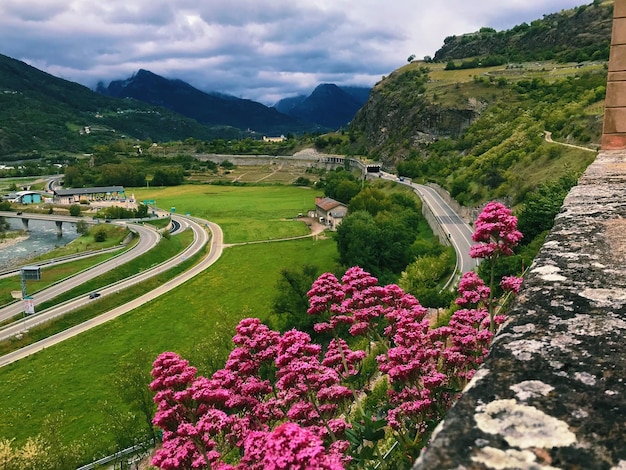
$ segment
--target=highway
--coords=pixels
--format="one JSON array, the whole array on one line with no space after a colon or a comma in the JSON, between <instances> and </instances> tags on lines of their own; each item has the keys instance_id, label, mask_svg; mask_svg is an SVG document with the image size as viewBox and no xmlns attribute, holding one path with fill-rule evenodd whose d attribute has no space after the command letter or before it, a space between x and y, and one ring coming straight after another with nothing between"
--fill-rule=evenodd
<instances>
[{"instance_id":1,"label":"highway","mask_svg":"<svg viewBox=\"0 0 626 470\"><path fill-rule=\"evenodd\" d=\"M212 234L211 248L209 254L193 267L155 289L129 302L99 316L9 354L0 357L0 367L42 350L139 307L143 304L179 286L213 264L221 255L224 247L222 231L219 226L209 221L171 214L177 231L183 230L188 227L194 231L194 242L181 254L151 269L99 290L100 295L109 295L170 269L204 248L209 239L209 230ZM462 273L476 269L477 261L469 256L470 247L475 243L471 240L472 229L435 190L427 186L399 180L395 175L381 172L381 177L411 187L429 208L444 231L455 250L457 258L457 267L448 284L454 280L458 272ZM0 340L14 336L22 331L95 301L85 295L26 318L0 329ZM38 304L101 273L95 268L49 288L37 294ZM139 233L141 242L154 246L158 241L160 236L155 230L142 225L128 223L128 226ZM15 309L9 312L8 307L0 310L0 319L13 317L23 311L22 302L9 306ZM111 260L113 266L103 270L104 273L122 262L118 259Z\"/></svg>"},{"instance_id":2,"label":"highway","mask_svg":"<svg viewBox=\"0 0 626 470\"><path fill-rule=\"evenodd\" d=\"M194 232L194 241L184 252L169 260L151 269L101 290L102 295L114 293L121 289L163 272L181 263L203 249L210 237L208 230L212 233L210 253L198 263L189 269L155 289L129 302L99 316L40 341L0 357L0 367L4 366L56 344L96 326L102 324L128 312L179 286L192 278L213 264L221 256L223 248L223 235L220 227L214 223L199 219L186 218L175 216L181 225L190 227ZM67 311L94 301L84 296L31 317L27 317L26 321L33 319L32 325L63 314L55 310L58 308ZM5 330L0 333L4 336Z\"/></svg>"},{"instance_id":3,"label":"highway","mask_svg":"<svg viewBox=\"0 0 626 470\"><path fill-rule=\"evenodd\" d=\"M455 273L451 277L446 287L453 281L457 273L463 273L474 270L478 264L477 260L469 256L470 247L475 243L471 238L473 230L434 189L426 185L416 184L406 180L402 181L395 175L389 173L381 172L382 178L411 187L420 197L424 204L428 206L445 233L446 233L451 244L454 248L456 253L457 261Z\"/></svg>"},{"instance_id":4,"label":"highway","mask_svg":"<svg viewBox=\"0 0 626 470\"><path fill-rule=\"evenodd\" d=\"M35 306L52 299L69 290L80 285L88 280L112 270L123 264L128 262L135 258L144 254L156 246L160 239L160 235L151 225L143 225L119 222L119 225L124 225L139 235L139 241L134 247L124 252L117 256L97 265L74 276L57 283L47 288L32 295ZM7 306L0 309L0 322L3 322L22 313L24 309L23 303L19 300ZM15 218L15 212L11 214Z\"/></svg>"}]
</instances>

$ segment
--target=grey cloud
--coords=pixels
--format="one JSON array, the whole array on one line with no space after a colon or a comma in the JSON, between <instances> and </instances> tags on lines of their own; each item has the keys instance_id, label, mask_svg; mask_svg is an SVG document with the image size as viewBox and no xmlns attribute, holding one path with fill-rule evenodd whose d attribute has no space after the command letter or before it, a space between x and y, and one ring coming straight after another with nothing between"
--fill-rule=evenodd
<instances>
[{"instance_id":1,"label":"grey cloud","mask_svg":"<svg viewBox=\"0 0 626 470\"><path fill-rule=\"evenodd\" d=\"M434 55L446 36L474 31L483 26L506 28L576 4L578 0L512 0L505 2L498 0L444 0L436 2L416 2L412 0L362 0L356 3L345 0L230 0L226 2L214 0L38 0L0 0L0 53L22 60L56 75L93 87L98 82L126 78L141 67L170 78L180 78L203 90L213 90L267 102L278 97L310 92L317 84L324 82L370 85L405 63L409 54Z\"/></svg>"}]
</instances>

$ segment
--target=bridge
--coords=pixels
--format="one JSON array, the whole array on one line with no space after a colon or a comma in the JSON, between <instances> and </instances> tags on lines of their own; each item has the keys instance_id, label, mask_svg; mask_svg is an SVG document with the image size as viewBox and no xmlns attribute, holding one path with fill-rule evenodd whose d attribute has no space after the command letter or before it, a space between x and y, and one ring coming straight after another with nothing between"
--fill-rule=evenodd
<instances>
[{"instance_id":1,"label":"bridge","mask_svg":"<svg viewBox=\"0 0 626 470\"><path fill-rule=\"evenodd\" d=\"M91 218L70 216L68 215L44 214L21 212L0 211L0 217L9 218L17 218L21 219L25 231L29 231L29 221L34 220L51 221L55 223L57 228L57 234L60 238L62 234L62 228L63 222L70 223L76 223L80 221L90 224L96 224L100 223L100 220Z\"/></svg>"}]
</instances>

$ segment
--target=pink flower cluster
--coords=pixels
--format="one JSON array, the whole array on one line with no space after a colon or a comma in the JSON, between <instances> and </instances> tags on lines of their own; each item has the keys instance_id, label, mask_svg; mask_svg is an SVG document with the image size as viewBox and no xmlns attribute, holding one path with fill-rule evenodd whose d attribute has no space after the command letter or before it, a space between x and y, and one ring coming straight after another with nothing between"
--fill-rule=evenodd
<instances>
[{"instance_id":1,"label":"pink flower cluster","mask_svg":"<svg viewBox=\"0 0 626 470\"><path fill-rule=\"evenodd\" d=\"M497 202L490 202L485 207L475 222L475 231L471 238L478 243L470 248L470 256L474 258L493 258L501 255L505 256L509 256L513 254L513 248L516 247L523 236L517 229L517 219L506 206Z\"/></svg>"},{"instance_id":2,"label":"pink flower cluster","mask_svg":"<svg viewBox=\"0 0 626 470\"><path fill-rule=\"evenodd\" d=\"M233 339L236 346L228 358L225 368L215 372L211 378L196 377L196 370L173 352L162 353L153 365L151 389L156 392L155 399L158 409L153 422L163 429L163 444L153 459L153 465L166 469L199 468L241 469L250 468L260 450L253 440L262 438L264 447L263 462L276 456L269 449L280 448L286 435L300 436L309 444L293 447L293 455L283 454L288 464L284 467L277 464L273 468L343 468L348 442L340 439L349 425L341 416L353 399L353 391L341 384L343 369L338 368L339 356L345 358L349 375L355 373L358 363L366 354L362 351L351 351L344 340L333 342L324 356L319 345L312 343L309 335L293 329L283 335L268 328L254 317L240 321ZM225 464L222 459L236 447L245 454L237 467ZM271 430L287 419L293 426ZM301 460L302 467L293 463Z\"/></svg>"},{"instance_id":3,"label":"pink flower cluster","mask_svg":"<svg viewBox=\"0 0 626 470\"><path fill-rule=\"evenodd\" d=\"M504 322L504 315L493 315L493 286L489 287L474 273L465 273L460 282L457 303L462 308L453 313L448 325L432 329L425 307L396 285L379 286L377 279L359 267L352 267L339 280L331 273L322 274L313 284L308 294L310 305L308 312L323 318L315 327L316 332L332 332L335 336L325 349L307 334L294 329L283 334L271 330L258 319L248 318L239 322L233 341L235 346L224 367L209 378L196 376L196 369L175 353L163 352L154 362L152 388L157 409L153 422L163 429L163 444L156 453L151 464L164 469L272 470L277 469L342 469L352 461L348 435L355 436L357 424L382 421L360 415L359 397L369 394L367 387L356 391L348 386L362 371L362 361L375 350L379 374L383 374L389 382L387 414L381 419L397 437L407 455L420 446L469 380L488 352L495 325ZM517 221L503 205L490 202L477 221L474 240L481 243L474 253L491 257L510 254L522 235L515 229ZM346 327L352 336L364 336L364 349L353 350L340 334ZM522 279L507 275L500 284L505 291L518 293Z\"/></svg>"},{"instance_id":4,"label":"pink flower cluster","mask_svg":"<svg viewBox=\"0 0 626 470\"><path fill-rule=\"evenodd\" d=\"M241 461L241 467L251 470L339 470L344 468L343 459L341 453L332 448L328 455L322 441L316 434L296 424L287 422L280 425L271 432L250 432L244 447L244 455Z\"/></svg>"},{"instance_id":5,"label":"pink flower cluster","mask_svg":"<svg viewBox=\"0 0 626 470\"><path fill-rule=\"evenodd\" d=\"M348 325L350 334L355 335L365 335L376 330L378 325L386 320L403 315L406 312L414 310L424 316L426 312L415 298L396 285L378 286L378 280L360 267L356 266L346 270L341 282L331 273L324 274L317 279L308 293L310 305L308 313L318 315L326 315L327 320L316 324L314 328L316 332L335 331L339 325Z\"/></svg>"},{"instance_id":6,"label":"pink flower cluster","mask_svg":"<svg viewBox=\"0 0 626 470\"><path fill-rule=\"evenodd\" d=\"M459 283L458 291L460 296L454 301L457 305L465 307L470 306L487 305L490 297L491 289L485 285L483 280L474 271L464 273Z\"/></svg>"}]
</instances>

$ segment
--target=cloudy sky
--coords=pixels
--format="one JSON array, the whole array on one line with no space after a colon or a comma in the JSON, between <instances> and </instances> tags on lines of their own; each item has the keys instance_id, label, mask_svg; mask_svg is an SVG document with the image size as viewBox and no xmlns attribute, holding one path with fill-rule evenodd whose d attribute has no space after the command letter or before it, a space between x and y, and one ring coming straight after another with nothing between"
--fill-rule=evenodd
<instances>
[{"instance_id":1,"label":"cloudy sky","mask_svg":"<svg viewBox=\"0 0 626 470\"><path fill-rule=\"evenodd\" d=\"M97 82L126 78L141 68L169 78L180 78L205 91L218 91L271 104L283 97L309 92L320 83L372 86L383 76L406 63L407 57L413 54L418 58L434 54L441 46L445 37L475 31L484 26L505 30L524 21L529 22L546 14L592 2L581 0L39 0L0 0L0 53L22 61L52 74L94 88Z\"/></svg>"}]
</instances>

